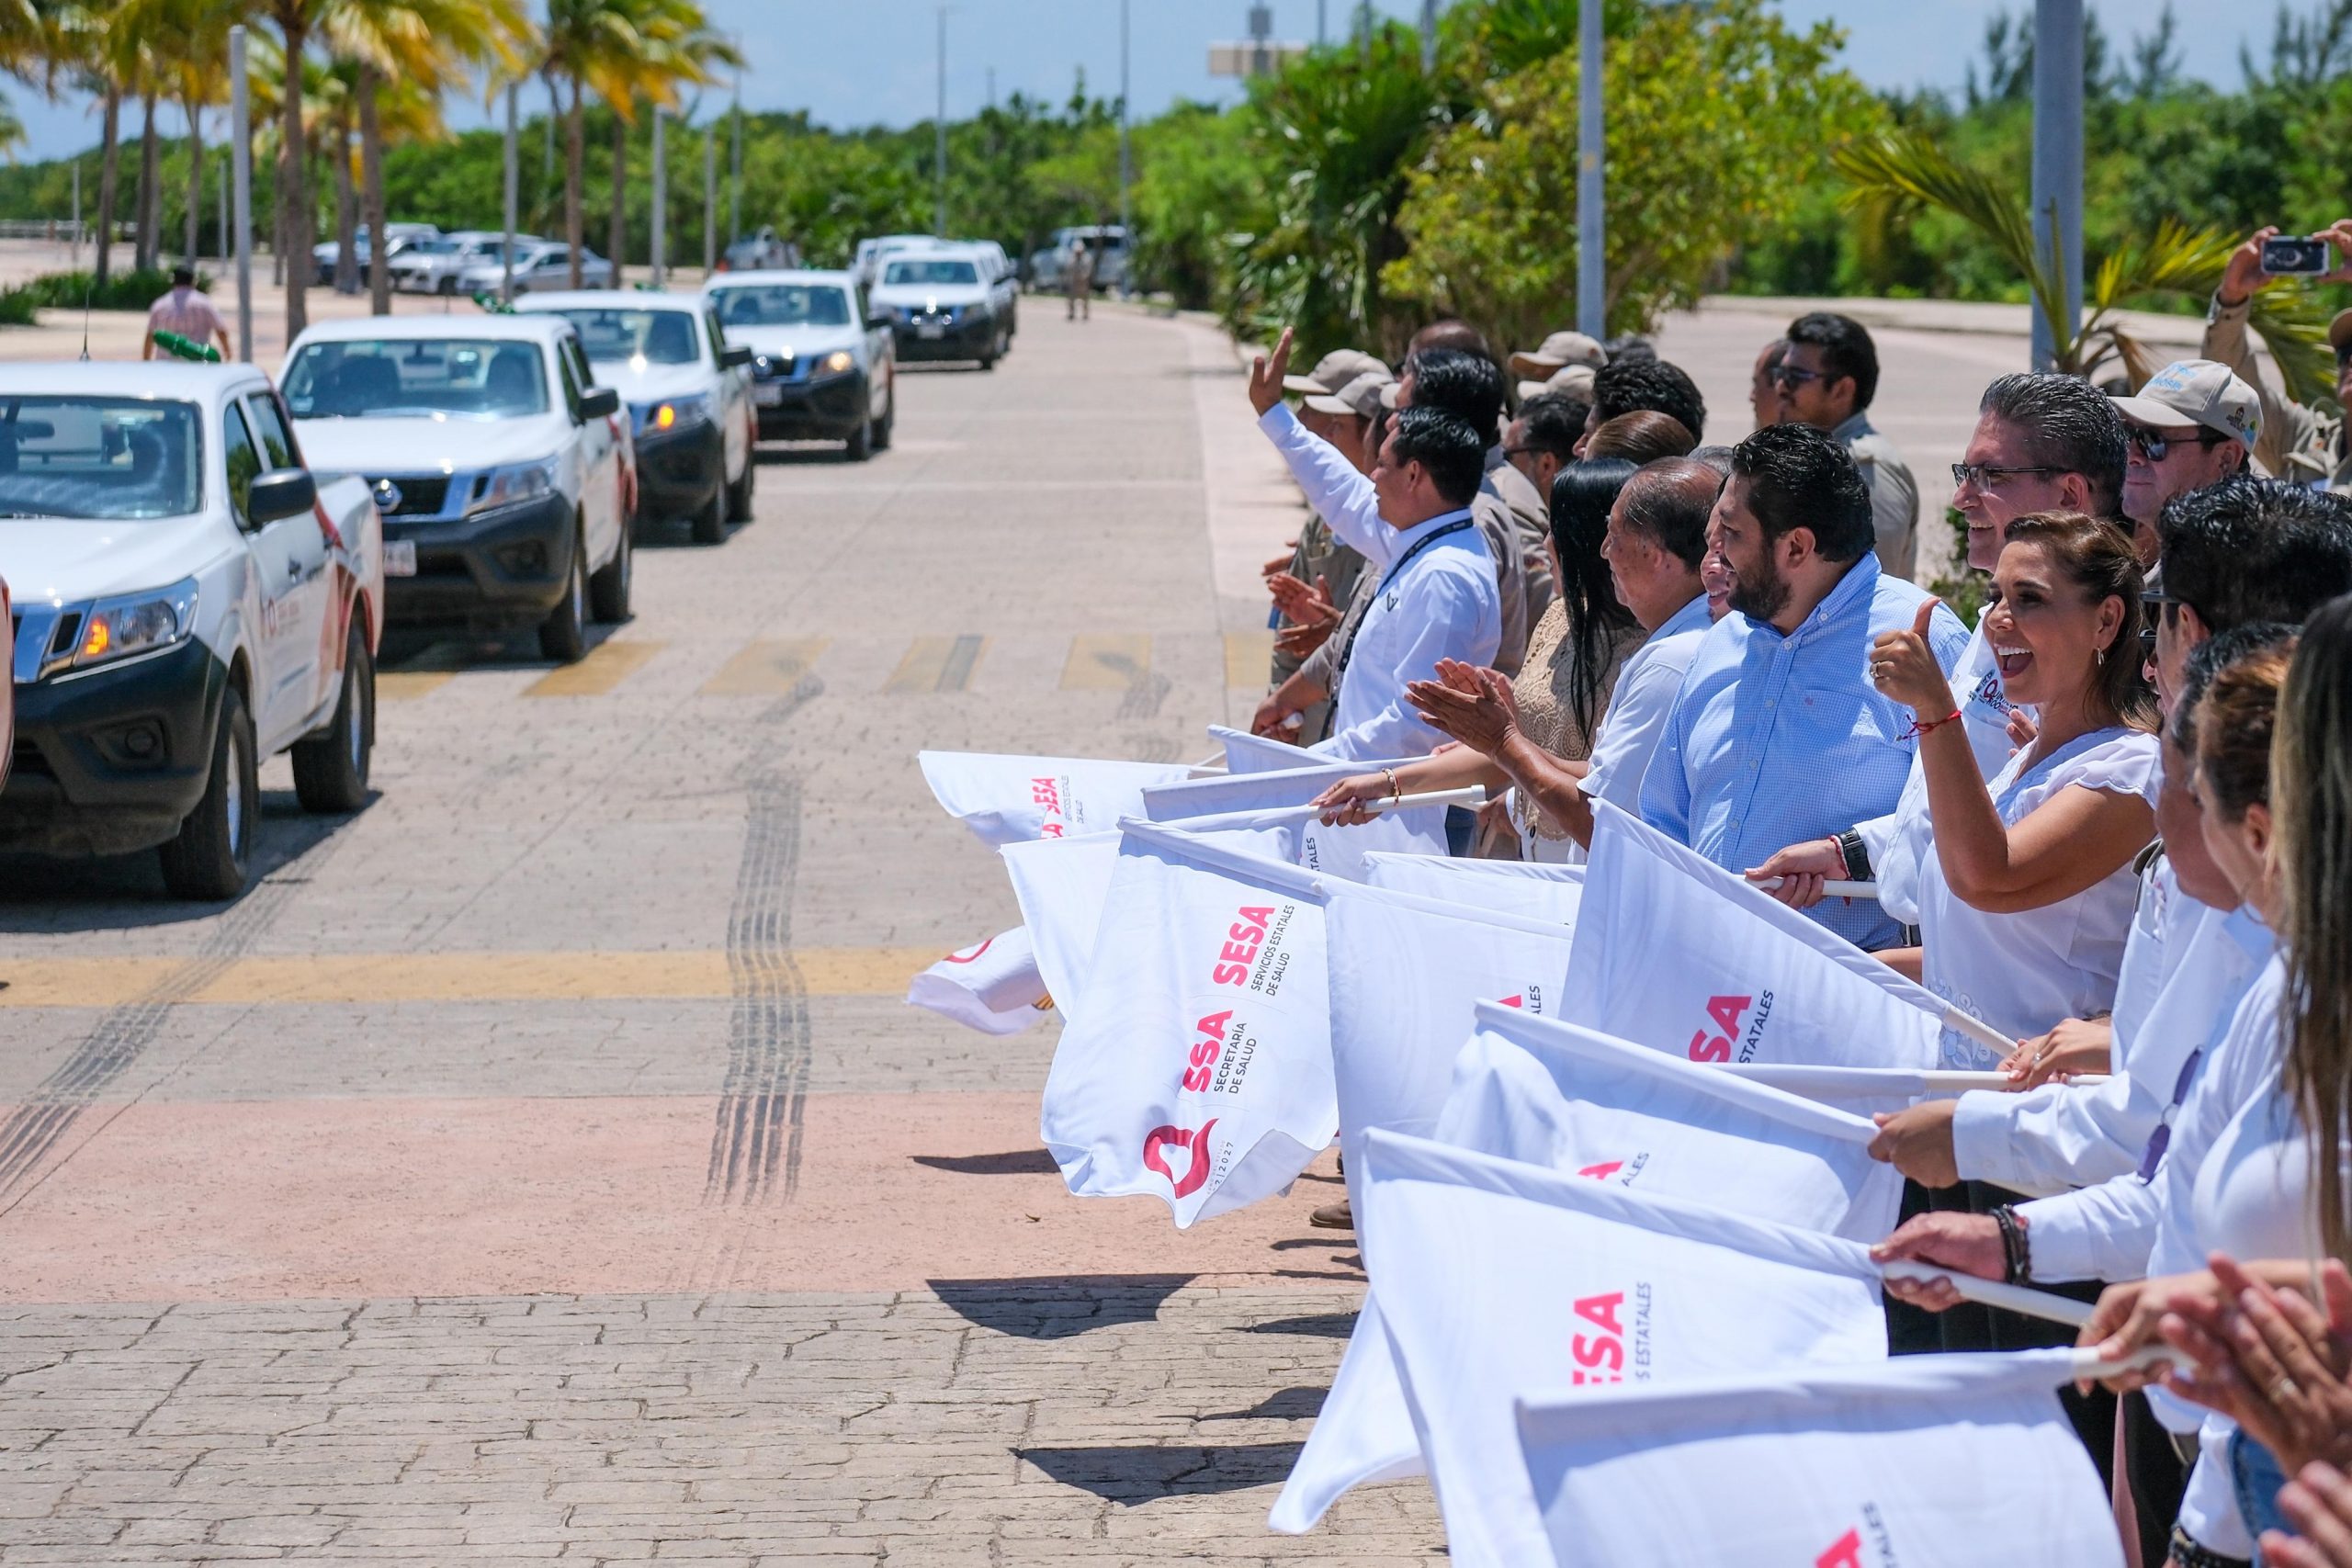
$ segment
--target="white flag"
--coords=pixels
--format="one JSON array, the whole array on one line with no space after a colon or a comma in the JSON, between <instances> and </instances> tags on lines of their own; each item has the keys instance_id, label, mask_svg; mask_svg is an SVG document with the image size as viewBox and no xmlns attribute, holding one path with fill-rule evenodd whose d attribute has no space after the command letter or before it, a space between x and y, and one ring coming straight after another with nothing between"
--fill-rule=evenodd
<instances>
[{"instance_id":1,"label":"white flag","mask_svg":"<svg viewBox=\"0 0 2352 1568\"><path fill-rule=\"evenodd\" d=\"M2069 1568L2116 1568L2123 1560L2109 1504L2089 1457L2064 1417L2055 1390L2075 1374L2074 1352L2064 1348L2002 1354L1923 1355L1847 1368L1764 1367L1696 1383L1526 1394L1517 1415L1526 1472L1545 1526L1549 1552L1536 1561L1564 1568L1785 1564L1794 1568L1978 1568L1984 1564L2065 1564Z\"/></svg>"},{"instance_id":2,"label":"white flag","mask_svg":"<svg viewBox=\"0 0 2352 1568\"><path fill-rule=\"evenodd\" d=\"M926 750L918 753L918 763L940 805L989 845L1113 829L1120 817L1138 814L1145 787L1184 779L1191 772L1186 765Z\"/></svg>"},{"instance_id":3,"label":"white flag","mask_svg":"<svg viewBox=\"0 0 2352 1568\"><path fill-rule=\"evenodd\" d=\"M1227 771L1234 774L1297 770L1314 765L1324 760L1317 753L1284 740L1268 738L1218 725L1209 725L1207 733L1223 747ZM1383 764L1349 763L1349 772L1360 772Z\"/></svg>"},{"instance_id":4,"label":"white flag","mask_svg":"<svg viewBox=\"0 0 2352 1568\"><path fill-rule=\"evenodd\" d=\"M1033 1027L1044 1015L1036 1005L1048 994L1036 963L1027 930L1018 927L940 960L914 977L906 999L909 1004L922 1007L984 1033L1006 1036Z\"/></svg>"},{"instance_id":5,"label":"white flag","mask_svg":"<svg viewBox=\"0 0 2352 1568\"><path fill-rule=\"evenodd\" d=\"M1306 806L1336 782L1376 769L1382 765L1316 761L1306 766L1159 784L1144 790L1144 813L1153 820L1180 825L1188 818ZM1296 835L1296 860L1302 866L1355 882L1364 879L1363 855L1373 851L1440 855L1446 853L1445 806L1430 806L1387 812L1360 825L1329 828L1311 818L1291 824Z\"/></svg>"},{"instance_id":6,"label":"white flag","mask_svg":"<svg viewBox=\"0 0 2352 1568\"><path fill-rule=\"evenodd\" d=\"M1648 1049L1505 1007L1481 1004L1476 1032L1456 1058L1435 1141L1627 1189L1867 1243L1881 1239L1894 1225L1903 1189L1899 1172L1867 1157L1872 1122ZM1346 1489L1376 1480L1421 1472L1420 1451L1383 1325L1377 1290L1368 1296L1327 1398L1274 1513L1275 1529L1303 1531Z\"/></svg>"},{"instance_id":7,"label":"white flag","mask_svg":"<svg viewBox=\"0 0 2352 1568\"><path fill-rule=\"evenodd\" d=\"M1351 1201L1357 1192L1356 1149L1363 1134L1374 1126L1427 1137L1433 1130L1445 1100L1453 1062L1483 1001L1539 1014L1556 1010L1573 935L1566 928L1409 895L1340 884L1332 886L1327 908L1331 1041L1340 1135Z\"/></svg>"},{"instance_id":8,"label":"white flag","mask_svg":"<svg viewBox=\"0 0 2352 1568\"><path fill-rule=\"evenodd\" d=\"M1118 853L1120 834L1112 831L1009 844L1000 850L1028 932L1045 988L1067 1020L1081 994L1086 976L1091 973L1095 938Z\"/></svg>"},{"instance_id":9,"label":"white flag","mask_svg":"<svg viewBox=\"0 0 2352 1568\"><path fill-rule=\"evenodd\" d=\"M1372 886L1407 892L1573 928L1587 869L1579 865L1373 852L1364 854L1365 880Z\"/></svg>"},{"instance_id":10,"label":"white flag","mask_svg":"<svg viewBox=\"0 0 2352 1568\"><path fill-rule=\"evenodd\" d=\"M1940 1001L1824 928L1605 802L1595 802L1597 820L1562 1017L1613 1035L1697 1061L1931 1068L1939 1061Z\"/></svg>"},{"instance_id":11,"label":"white flag","mask_svg":"<svg viewBox=\"0 0 2352 1568\"><path fill-rule=\"evenodd\" d=\"M1168 1202L1179 1227L1283 1191L1337 1132L1325 966L1325 919L1317 880L1291 865L1130 818L1109 887L1088 974L1060 1040L1046 1088L1040 1133L1074 1195L1151 1194Z\"/></svg>"},{"instance_id":12,"label":"white flag","mask_svg":"<svg viewBox=\"0 0 2352 1568\"><path fill-rule=\"evenodd\" d=\"M1445 1523L1453 1562L1475 1568L1545 1562L1544 1525L1519 1454L1512 1402L1527 1390L1673 1382L1763 1366L1852 1363L1886 1354L1877 1270L1861 1245L1623 1189L1613 1184L1374 1130L1363 1139L1364 1194L1356 1221L1385 1328Z\"/></svg>"}]
</instances>

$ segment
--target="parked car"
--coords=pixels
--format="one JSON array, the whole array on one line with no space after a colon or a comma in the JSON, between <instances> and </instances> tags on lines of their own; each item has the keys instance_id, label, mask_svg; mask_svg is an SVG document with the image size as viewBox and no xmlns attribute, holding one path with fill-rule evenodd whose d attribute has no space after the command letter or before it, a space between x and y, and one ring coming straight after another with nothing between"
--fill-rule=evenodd
<instances>
[{"instance_id":1,"label":"parked car","mask_svg":"<svg viewBox=\"0 0 2352 1568\"><path fill-rule=\"evenodd\" d=\"M850 461L862 461L890 445L895 424L895 344L891 326L864 310L857 284L850 272L801 270L736 274L715 279L705 289L729 342L752 348L751 391L761 439L843 440Z\"/></svg>"},{"instance_id":2,"label":"parked car","mask_svg":"<svg viewBox=\"0 0 2352 1568\"><path fill-rule=\"evenodd\" d=\"M13 611L14 769L0 797L0 848L72 854L123 853L156 846L168 888L183 898L232 898L246 886L259 819L257 771L265 759L290 750L299 799L310 811L349 812L366 804L374 728L374 658L383 622L384 554L379 513L363 482L314 476L277 393L250 365L20 364L0 367L0 559L23 598Z\"/></svg>"},{"instance_id":3,"label":"parked car","mask_svg":"<svg viewBox=\"0 0 2352 1568\"><path fill-rule=\"evenodd\" d=\"M600 384L616 388L626 406L637 459L639 516L689 516L697 543L722 543L728 521L751 521L756 476L756 423L751 394L752 348L728 343L706 298L686 292L583 292L533 295L519 310L560 315L576 331Z\"/></svg>"},{"instance_id":4,"label":"parked car","mask_svg":"<svg viewBox=\"0 0 2352 1568\"><path fill-rule=\"evenodd\" d=\"M502 232L473 231L458 232L413 242L396 254L389 264L392 285L397 291L446 296L459 293L459 278L470 267L486 262L494 272L501 264L505 240ZM549 243L535 236L516 236L517 256Z\"/></svg>"},{"instance_id":5,"label":"parked car","mask_svg":"<svg viewBox=\"0 0 2352 1568\"><path fill-rule=\"evenodd\" d=\"M430 223L388 223L387 267L409 246L420 241L436 237L441 233L437 226ZM313 246L314 283L322 286L333 283L341 251L340 242L331 241ZM364 278L372 250L369 230L364 223L355 231L354 245L355 258Z\"/></svg>"},{"instance_id":6,"label":"parked car","mask_svg":"<svg viewBox=\"0 0 2352 1568\"><path fill-rule=\"evenodd\" d=\"M514 267L513 289L518 295L537 290L560 290L571 288L570 247L559 243L542 243L526 248L518 241ZM498 294L503 282L504 263L496 251L464 265L459 271L455 292L467 295ZM586 248L582 249L582 275L579 287L586 288L611 288L616 285L613 265Z\"/></svg>"},{"instance_id":7,"label":"parked car","mask_svg":"<svg viewBox=\"0 0 2352 1568\"><path fill-rule=\"evenodd\" d=\"M1082 240L1094 254L1093 288L1098 293L1123 289L1126 279L1129 242L1125 229L1120 225L1071 226L1055 231L1048 244L1034 253L1029 259L1029 280L1033 288L1046 292L1062 290L1069 245L1074 238Z\"/></svg>"},{"instance_id":8,"label":"parked car","mask_svg":"<svg viewBox=\"0 0 2352 1568\"><path fill-rule=\"evenodd\" d=\"M763 226L752 234L739 237L726 248L718 262L718 270L731 272L787 269L798 266L798 246L781 239L773 228Z\"/></svg>"},{"instance_id":9,"label":"parked car","mask_svg":"<svg viewBox=\"0 0 2352 1568\"><path fill-rule=\"evenodd\" d=\"M994 285L981 277L981 261L967 250L940 250L899 254L883 259L880 282L867 294L871 314L891 325L899 359L977 360L983 370L991 370L1007 347L1007 325L997 309Z\"/></svg>"},{"instance_id":10,"label":"parked car","mask_svg":"<svg viewBox=\"0 0 2352 1568\"><path fill-rule=\"evenodd\" d=\"M361 475L385 518L388 616L392 624L458 624L486 629L537 623L542 653L563 663L583 657L588 616L614 623L628 616L633 559L624 503L623 445L611 422L621 412L618 391L596 383L576 332L552 314L433 314L315 322L293 343L281 382L299 433L320 470Z\"/></svg>"}]
</instances>

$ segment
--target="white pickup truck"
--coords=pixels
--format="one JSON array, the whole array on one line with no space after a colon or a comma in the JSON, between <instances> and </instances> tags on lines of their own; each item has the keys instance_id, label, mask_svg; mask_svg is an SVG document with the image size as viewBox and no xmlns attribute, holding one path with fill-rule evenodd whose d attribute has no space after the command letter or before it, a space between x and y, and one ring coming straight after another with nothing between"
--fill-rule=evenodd
<instances>
[{"instance_id":1,"label":"white pickup truck","mask_svg":"<svg viewBox=\"0 0 2352 1568\"><path fill-rule=\"evenodd\" d=\"M424 314L354 319L314 324L294 341L281 379L302 443L322 473L361 475L385 519L389 611L393 624L452 624L487 629L536 624L542 653L563 663L584 657L587 616L616 623L628 617L632 565L623 466L626 435L617 390L597 385L575 329L556 314Z\"/></svg>"},{"instance_id":2,"label":"white pickup truck","mask_svg":"<svg viewBox=\"0 0 2352 1568\"><path fill-rule=\"evenodd\" d=\"M290 749L299 798L311 811L349 812L365 805L375 724L374 656L383 622L383 551L378 508L356 479L322 485L310 471L285 409L265 376L247 365L21 364L0 367L0 573L14 589L12 678L17 728L11 772L0 802L0 848L68 854L121 853L159 845L164 882L181 898L228 899L246 886L258 817L260 761Z\"/></svg>"},{"instance_id":3,"label":"white pickup truck","mask_svg":"<svg viewBox=\"0 0 2352 1568\"><path fill-rule=\"evenodd\" d=\"M890 445L895 426L896 357L891 327L862 309L858 286L848 272L786 270L718 275L705 288L729 343L752 349L751 389L760 439L842 440L850 461L862 461Z\"/></svg>"}]
</instances>

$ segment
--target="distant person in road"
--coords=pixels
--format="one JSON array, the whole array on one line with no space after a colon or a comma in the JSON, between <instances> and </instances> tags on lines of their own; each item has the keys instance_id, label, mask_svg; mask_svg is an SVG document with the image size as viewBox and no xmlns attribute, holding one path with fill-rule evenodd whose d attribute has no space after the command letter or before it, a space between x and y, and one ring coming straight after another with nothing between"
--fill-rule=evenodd
<instances>
[{"instance_id":1,"label":"distant person in road","mask_svg":"<svg viewBox=\"0 0 2352 1568\"><path fill-rule=\"evenodd\" d=\"M198 288L193 267L183 264L173 268L171 289L151 305L142 348L142 361L155 358L157 333L170 331L201 345L216 340L224 361L234 356L225 322L210 299Z\"/></svg>"},{"instance_id":2,"label":"distant person in road","mask_svg":"<svg viewBox=\"0 0 2352 1568\"><path fill-rule=\"evenodd\" d=\"M1095 266L1094 253L1081 237L1073 237L1064 267L1064 282L1067 298L1067 319L1091 321L1091 305Z\"/></svg>"},{"instance_id":3,"label":"distant person in road","mask_svg":"<svg viewBox=\"0 0 2352 1568\"><path fill-rule=\"evenodd\" d=\"M1679 367L1646 355L1631 356L1612 351L1611 363L1595 374L1592 402L1587 417L1586 440L1603 423L1623 414L1647 409L1678 420L1695 440L1704 440L1705 402L1693 379ZM1580 443L1577 456L1588 455Z\"/></svg>"},{"instance_id":4,"label":"distant person in road","mask_svg":"<svg viewBox=\"0 0 2352 1568\"><path fill-rule=\"evenodd\" d=\"M1915 576L1919 502L1917 481L1891 442L1871 425L1867 415L1880 376L1873 341L1860 323L1838 313L1813 312L1799 318L1789 325L1783 356L1772 373L1779 403L1779 422L1811 424L1844 445L1857 465L1871 493L1875 547L1883 571L1907 581Z\"/></svg>"},{"instance_id":5,"label":"distant person in road","mask_svg":"<svg viewBox=\"0 0 2352 1568\"><path fill-rule=\"evenodd\" d=\"M1788 339L1782 337L1770 341L1759 352L1752 371L1749 400L1756 428L1759 429L1781 423L1780 399L1775 375L1787 352Z\"/></svg>"},{"instance_id":6,"label":"distant person in road","mask_svg":"<svg viewBox=\"0 0 2352 1568\"><path fill-rule=\"evenodd\" d=\"M2128 453L2121 503L2142 570L2155 566L2160 551L2157 524L2166 502L2176 496L2247 470L2261 425L2260 398L2254 389L2222 364L2208 360L2183 360L2165 367L2133 396L2112 399L2124 423Z\"/></svg>"},{"instance_id":7,"label":"distant person in road","mask_svg":"<svg viewBox=\"0 0 2352 1568\"><path fill-rule=\"evenodd\" d=\"M2352 491L2352 449L2343 415L2327 413L2272 391L2256 364L2246 331L2254 293L2278 280L2261 269L2261 244L2279 233L2274 226L2258 230L2233 254L2212 299L2199 351L2200 357L2223 364L2257 392L2261 405L2259 434L2253 449L2254 459L2271 476L2340 491ZM2338 404L2352 407L2352 309L2337 312L2329 324L2327 338L2335 361ZM2312 284L2352 283L2352 218L2344 218L2312 237L2325 240L2338 254L2339 265Z\"/></svg>"}]
</instances>

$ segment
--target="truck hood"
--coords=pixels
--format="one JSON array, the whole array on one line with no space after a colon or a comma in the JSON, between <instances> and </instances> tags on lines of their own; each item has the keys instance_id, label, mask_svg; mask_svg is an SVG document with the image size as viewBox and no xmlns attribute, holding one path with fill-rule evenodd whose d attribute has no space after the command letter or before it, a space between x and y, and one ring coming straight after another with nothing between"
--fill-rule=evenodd
<instances>
[{"instance_id":1,"label":"truck hood","mask_svg":"<svg viewBox=\"0 0 2352 1568\"><path fill-rule=\"evenodd\" d=\"M912 310L920 310L933 302L943 306L967 307L987 303L991 298L989 287L983 284L913 285L877 287L869 291L869 299L875 303Z\"/></svg>"},{"instance_id":2,"label":"truck hood","mask_svg":"<svg viewBox=\"0 0 2352 1568\"><path fill-rule=\"evenodd\" d=\"M193 518L123 521L0 519L0 570L17 606L53 600L70 603L164 587L198 573L215 561L226 545L220 532Z\"/></svg>"},{"instance_id":3,"label":"truck hood","mask_svg":"<svg viewBox=\"0 0 2352 1568\"><path fill-rule=\"evenodd\" d=\"M646 363L640 369L634 360L598 360L591 361L598 385L617 389L625 403L637 404L670 398L717 392L717 373L706 362L683 365Z\"/></svg>"},{"instance_id":4,"label":"truck hood","mask_svg":"<svg viewBox=\"0 0 2352 1568\"><path fill-rule=\"evenodd\" d=\"M304 454L319 475L477 472L508 464L543 460L559 451L570 428L568 415L549 414L488 420L397 417L297 420L294 424Z\"/></svg>"},{"instance_id":5,"label":"truck hood","mask_svg":"<svg viewBox=\"0 0 2352 1568\"><path fill-rule=\"evenodd\" d=\"M805 359L828 354L837 349L849 349L854 355L862 351L864 332L856 326L798 325L727 326L727 343L750 346L757 354L773 356L792 354Z\"/></svg>"}]
</instances>

